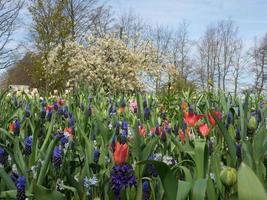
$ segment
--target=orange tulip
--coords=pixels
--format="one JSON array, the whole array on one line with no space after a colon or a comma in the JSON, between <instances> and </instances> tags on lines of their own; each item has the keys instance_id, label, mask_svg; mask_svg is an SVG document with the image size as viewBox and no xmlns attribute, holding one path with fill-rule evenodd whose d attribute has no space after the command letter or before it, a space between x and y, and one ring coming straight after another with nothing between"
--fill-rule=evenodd
<instances>
[{"instance_id":1,"label":"orange tulip","mask_svg":"<svg viewBox=\"0 0 267 200\"><path fill-rule=\"evenodd\" d=\"M203 123L199 125L199 131L201 134L201 135L205 137L208 136L210 130L207 124L205 123Z\"/></svg>"},{"instance_id":2,"label":"orange tulip","mask_svg":"<svg viewBox=\"0 0 267 200\"><path fill-rule=\"evenodd\" d=\"M146 129L144 127L140 126L139 129L139 135L144 137L145 139L146 135Z\"/></svg>"},{"instance_id":3,"label":"orange tulip","mask_svg":"<svg viewBox=\"0 0 267 200\"><path fill-rule=\"evenodd\" d=\"M125 107L119 107L118 110L119 115L120 114L125 112Z\"/></svg>"},{"instance_id":4,"label":"orange tulip","mask_svg":"<svg viewBox=\"0 0 267 200\"><path fill-rule=\"evenodd\" d=\"M115 152L114 150L113 156L114 162L118 165L120 165L126 162L128 158L128 147L127 143L123 144L120 144L118 141L115 146Z\"/></svg>"},{"instance_id":5,"label":"orange tulip","mask_svg":"<svg viewBox=\"0 0 267 200\"><path fill-rule=\"evenodd\" d=\"M13 133L15 129L15 124L14 123L10 123L9 126L9 132L12 132Z\"/></svg>"}]
</instances>

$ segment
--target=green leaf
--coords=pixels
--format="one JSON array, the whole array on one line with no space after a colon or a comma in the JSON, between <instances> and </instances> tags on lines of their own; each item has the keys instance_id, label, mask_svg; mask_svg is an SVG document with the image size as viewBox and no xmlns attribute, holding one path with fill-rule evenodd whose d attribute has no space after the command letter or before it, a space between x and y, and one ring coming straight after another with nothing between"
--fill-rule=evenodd
<instances>
[{"instance_id":1,"label":"green leaf","mask_svg":"<svg viewBox=\"0 0 267 200\"><path fill-rule=\"evenodd\" d=\"M203 178L207 175L206 174L208 166L208 152L205 140L197 140L196 138L195 143L195 159L196 169L196 176L198 179Z\"/></svg>"},{"instance_id":2,"label":"green leaf","mask_svg":"<svg viewBox=\"0 0 267 200\"><path fill-rule=\"evenodd\" d=\"M267 194L263 186L256 175L255 174L248 166L243 163L242 163L238 171L238 196L240 200L249 200L253 199L262 200L266 200L267 198Z\"/></svg>"},{"instance_id":3,"label":"green leaf","mask_svg":"<svg viewBox=\"0 0 267 200\"><path fill-rule=\"evenodd\" d=\"M34 186L33 191L35 199L42 200L49 200L47 199L56 200L62 200L66 199L64 195L62 193L49 189L46 188L40 185L34 184Z\"/></svg>"},{"instance_id":4,"label":"green leaf","mask_svg":"<svg viewBox=\"0 0 267 200\"><path fill-rule=\"evenodd\" d=\"M175 178L175 177L170 168L170 167L163 162L148 160L146 161L141 161L137 163L137 165L141 165L150 163L154 165L160 177L167 199L175 199L176 197L178 186L178 182Z\"/></svg>"},{"instance_id":5,"label":"green leaf","mask_svg":"<svg viewBox=\"0 0 267 200\"><path fill-rule=\"evenodd\" d=\"M207 186L207 179L199 179L195 181L193 188L192 199L195 200L203 200L205 199L205 195Z\"/></svg>"},{"instance_id":6,"label":"green leaf","mask_svg":"<svg viewBox=\"0 0 267 200\"><path fill-rule=\"evenodd\" d=\"M187 198L191 188L191 183L184 181L180 181L179 179L178 186L178 191L176 196L176 200L183 200Z\"/></svg>"},{"instance_id":7,"label":"green leaf","mask_svg":"<svg viewBox=\"0 0 267 200\"><path fill-rule=\"evenodd\" d=\"M11 189L16 189L16 186L15 185L8 174L6 172L4 169L5 168L0 167L0 177L1 177L8 188L8 189L13 190Z\"/></svg>"},{"instance_id":8,"label":"green leaf","mask_svg":"<svg viewBox=\"0 0 267 200\"><path fill-rule=\"evenodd\" d=\"M222 122L218 118L212 110L210 110L210 112L218 125L222 133L227 145L228 149L232 162L232 166L234 166L236 162L236 147L234 142L230 136L227 130Z\"/></svg>"}]
</instances>

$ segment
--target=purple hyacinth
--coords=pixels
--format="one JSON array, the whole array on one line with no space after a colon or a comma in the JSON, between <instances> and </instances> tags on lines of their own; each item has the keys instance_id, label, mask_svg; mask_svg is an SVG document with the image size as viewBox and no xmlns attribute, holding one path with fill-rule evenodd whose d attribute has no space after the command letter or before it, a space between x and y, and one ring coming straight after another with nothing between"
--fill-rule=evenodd
<instances>
[{"instance_id":1,"label":"purple hyacinth","mask_svg":"<svg viewBox=\"0 0 267 200\"><path fill-rule=\"evenodd\" d=\"M258 126L261 121L262 119L261 113L261 110L257 109L256 112L256 117Z\"/></svg>"},{"instance_id":2,"label":"purple hyacinth","mask_svg":"<svg viewBox=\"0 0 267 200\"><path fill-rule=\"evenodd\" d=\"M20 132L20 123L17 118L15 121L15 127L14 134L17 136L19 136Z\"/></svg>"},{"instance_id":3,"label":"purple hyacinth","mask_svg":"<svg viewBox=\"0 0 267 200\"><path fill-rule=\"evenodd\" d=\"M147 102L146 97L144 97L143 104L143 108L146 108L147 106Z\"/></svg>"},{"instance_id":4,"label":"purple hyacinth","mask_svg":"<svg viewBox=\"0 0 267 200\"><path fill-rule=\"evenodd\" d=\"M148 181L147 180L143 181L142 187L143 185L142 190L142 200L149 200L150 198L150 186Z\"/></svg>"},{"instance_id":5,"label":"purple hyacinth","mask_svg":"<svg viewBox=\"0 0 267 200\"><path fill-rule=\"evenodd\" d=\"M160 128L158 124L157 124L155 129L155 133L156 135L160 135Z\"/></svg>"},{"instance_id":6,"label":"purple hyacinth","mask_svg":"<svg viewBox=\"0 0 267 200\"><path fill-rule=\"evenodd\" d=\"M122 130L122 132L120 138L120 142L121 144L125 144L127 141L127 131L126 130Z\"/></svg>"},{"instance_id":7,"label":"purple hyacinth","mask_svg":"<svg viewBox=\"0 0 267 200\"><path fill-rule=\"evenodd\" d=\"M53 154L53 162L54 166L56 169L60 168L60 166L62 162L62 151L60 147L58 146L57 145L54 149Z\"/></svg>"},{"instance_id":8,"label":"purple hyacinth","mask_svg":"<svg viewBox=\"0 0 267 200\"><path fill-rule=\"evenodd\" d=\"M193 114L192 113L194 112L193 107L191 104L189 107L189 113Z\"/></svg>"},{"instance_id":9,"label":"purple hyacinth","mask_svg":"<svg viewBox=\"0 0 267 200\"><path fill-rule=\"evenodd\" d=\"M236 137L235 138L238 142L241 138L240 133L240 128L237 128L236 133Z\"/></svg>"},{"instance_id":10,"label":"purple hyacinth","mask_svg":"<svg viewBox=\"0 0 267 200\"><path fill-rule=\"evenodd\" d=\"M162 141L166 141L166 132L165 128L162 128L162 130L160 138Z\"/></svg>"},{"instance_id":11,"label":"purple hyacinth","mask_svg":"<svg viewBox=\"0 0 267 200\"><path fill-rule=\"evenodd\" d=\"M51 121L52 117L53 110L50 110L47 115L47 120L50 121Z\"/></svg>"},{"instance_id":12,"label":"purple hyacinth","mask_svg":"<svg viewBox=\"0 0 267 200\"><path fill-rule=\"evenodd\" d=\"M64 148L65 147L65 143L66 145L69 141L68 136L63 136L60 141L62 147Z\"/></svg>"},{"instance_id":13,"label":"purple hyacinth","mask_svg":"<svg viewBox=\"0 0 267 200\"><path fill-rule=\"evenodd\" d=\"M150 111L148 107L147 106L144 110L144 120L149 120L150 116Z\"/></svg>"},{"instance_id":14,"label":"purple hyacinth","mask_svg":"<svg viewBox=\"0 0 267 200\"><path fill-rule=\"evenodd\" d=\"M237 143L236 146L236 154L237 158L241 159L242 157L241 148L241 144Z\"/></svg>"},{"instance_id":15,"label":"purple hyacinth","mask_svg":"<svg viewBox=\"0 0 267 200\"><path fill-rule=\"evenodd\" d=\"M58 102L56 100L53 104L54 110L57 111L59 107Z\"/></svg>"},{"instance_id":16,"label":"purple hyacinth","mask_svg":"<svg viewBox=\"0 0 267 200\"><path fill-rule=\"evenodd\" d=\"M170 125L168 125L167 129L167 133L170 134L171 134L172 130Z\"/></svg>"},{"instance_id":17,"label":"purple hyacinth","mask_svg":"<svg viewBox=\"0 0 267 200\"><path fill-rule=\"evenodd\" d=\"M96 148L95 147L93 154L93 159L95 163L98 163L100 155L100 153L98 149Z\"/></svg>"},{"instance_id":18,"label":"purple hyacinth","mask_svg":"<svg viewBox=\"0 0 267 200\"><path fill-rule=\"evenodd\" d=\"M92 109L91 105L89 105L87 111L88 116L90 117L92 114Z\"/></svg>"},{"instance_id":19,"label":"purple hyacinth","mask_svg":"<svg viewBox=\"0 0 267 200\"><path fill-rule=\"evenodd\" d=\"M118 121L117 120L115 130L115 134L118 135L120 130L120 122Z\"/></svg>"},{"instance_id":20,"label":"purple hyacinth","mask_svg":"<svg viewBox=\"0 0 267 200\"><path fill-rule=\"evenodd\" d=\"M24 147L24 152L25 156L29 156L31 154L32 148L32 136L27 136L24 141L25 149Z\"/></svg>"},{"instance_id":21,"label":"purple hyacinth","mask_svg":"<svg viewBox=\"0 0 267 200\"><path fill-rule=\"evenodd\" d=\"M148 163L150 164L147 164L146 172L151 176L153 177L157 177L158 175L158 173L155 167L152 163ZM155 156L153 154L149 156L148 160L155 160Z\"/></svg>"},{"instance_id":22,"label":"purple hyacinth","mask_svg":"<svg viewBox=\"0 0 267 200\"><path fill-rule=\"evenodd\" d=\"M6 154L5 150L1 147L0 148L0 164L4 165L6 161Z\"/></svg>"},{"instance_id":23,"label":"purple hyacinth","mask_svg":"<svg viewBox=\"0 0 267 200\"><path fill-rule=\"evenodd\" d=\"M127 187L131 187L136 186L136 180L134 175L134 171L131 165L126 164L126 165L119 166L119 165L113 167L111 173L111 183L110 181L111 187L116 197L116 200L119 200L121 191L127 188Z\"/></svg>"},{"instance_id":24,"label":"purple hyacinth","mask_svg":"<svg viewBox=\"0 0 267 200\"><path fill-rule=\"evenodd\" d=\"M75 119L72 113L70 113L69 120L69 127L74 127L75 125Z\"/></svg>"},{"instance_id":25,"label":"purple hyacinth","mask_svg":"<svg viewBox=\"0 0 267 200\"><path fill-rule=\"evenodd\" d=\"M175 136L177 136L179 133L179 128L177 122L174 126L174 130L173 131Z\"/></svg>"},{"instance_id":26,"label":"purple hyacinth","mask_svg":"<svg viewBox=\"0 0 267 200\"><path fill-rule=\"evenodd\" d=\"M232 112L229 112L227 118L227 124L232 124L233 122L233 116Z\"/></svg>"},{"instance_id":27,"label":"purple hyacinth","mask_svg":"<svg viewBox=\"0 0 267 200\"><path fill-rule=\"evenodd\" d=\"M26 178L23 176L19 176L16 182L17 193L16 198L17 196L17 200L25 200L26 198L25 190L26 186Z\"/></svg>"},{"instance_id":28,"label":"purple hyacinth","mask_svg":"<svg viewBox=\"0 0 267 200\"><path fill-rule=\"evenodd\" d=\"M128 128L128 124L126 120L124 119L122 122L122 130L126 130L127 132Z\"/></svg>"}]
</instances>

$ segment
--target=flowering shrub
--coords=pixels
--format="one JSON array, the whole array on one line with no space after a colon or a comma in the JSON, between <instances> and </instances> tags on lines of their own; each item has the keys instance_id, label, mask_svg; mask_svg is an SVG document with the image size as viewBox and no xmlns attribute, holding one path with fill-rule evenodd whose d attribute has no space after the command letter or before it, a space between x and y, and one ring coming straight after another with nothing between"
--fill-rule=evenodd
<instances>
[{"instance_id":1,"label":"flowering shrub","mask_svg":"<svg viewBox=\"0 0 267 200\"><path fill-rule=\"evenodd\" d=\"M63 46L61 45L55 48L49 55L47 69L50 79L50 85L52 88L66 85L67 81L80 82L86 83L96 89L101 87L110 92L125 92L137 90L144 88L143 82L140 78L141 73L149 72L152 75L157 68L152 66L151 55L151 48L148 50L143 47L137 52L132 50L125 45L122 40L117 39L111 36L107 36L103 38L99 38L91 36L87 38L83 45L81 45L75 42L68 42Z\"/></svg>"},{"instance_id":2,"label":"flowering shrub","mask_svg":"<svg viewBox=\"0 0 267 200\"><path fill-rule=\"evenodd\" d=\"M267 110L267 105L261 102L249 102L248 96L234 104L231 98L222 94L216 95L203 93L179 94L175 103L178 110L178 115L171 115L160 108L157 95L151 94L116 95L108 97L101 92L94 96L87 91L79 90L66 94L43 97L24 93L16 93L18 95L0 94L0 199L51 199L55 200L68 199L166 199L230 199L234 198L245 199L266 199L266 156L267 152L266 141L267 128L266 124Z\"/></svg>"}]
</instances>

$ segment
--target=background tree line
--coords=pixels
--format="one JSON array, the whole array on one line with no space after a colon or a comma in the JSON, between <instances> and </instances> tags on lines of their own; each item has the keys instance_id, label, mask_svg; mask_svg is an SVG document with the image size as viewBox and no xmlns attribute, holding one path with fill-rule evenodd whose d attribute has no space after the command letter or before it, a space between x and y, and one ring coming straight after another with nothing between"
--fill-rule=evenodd
<instances>
[{"instance_id":1,"label":"background tree line","mask_svg":"<svg viewBox=\"0 0 267 200\"><path fill-rule=\"evenodd\" d=\"M57 52L59 60L63 56L64 47L68 41L74 41L80 44L86 45L85 36L92 35L98 38L102 38L108 35L116 38L124 43L133 52L137 54L143 54L144 48L148 49L152 43L153 48L146 58L149 57L150 67L156 66L156 73L151 76L144 74L138 74L144 77L147 87L158 90L170 86L180 89L192 86L211 91L217 89L221 89L225 91L229 91L229 85L236 96L242 85L240 81L243 76L248 76L249 72L254 74L254 82L253 87L260 94L264 89L264 74L266 74L267 50L267 41L266 37L255 41L255 45L248 50L244 48L244 43L239 35L238 26L236 26L232 20L223 20L209 26L197 41L193 41L189 36L189 28L190 24L186 21L181 21L176 31L165 26L152 26L143 22L143 20L130 11L118 16L114 14L112 8L107 5L101 3L97 0L29 0L25 6L29 11L32 18L31 29L31 41L34 43L35 49L26 53L23 58L14 64L7 71L4 76L5 80L1 85L18 84L25 84L42 89L47 90L57 88L64 88L65 83L49 86L51 78L48 72L49 55L59 44L62 48L62 52ZM63 67L59 74L63 80L66 71ZM21 9L23 2L18 1L17 12ZM1 65L5 67L11 64ZM59 77L54 74L54 78ZM18 15L14 15L15 19Z\"/></svg>"}]
</instances>

